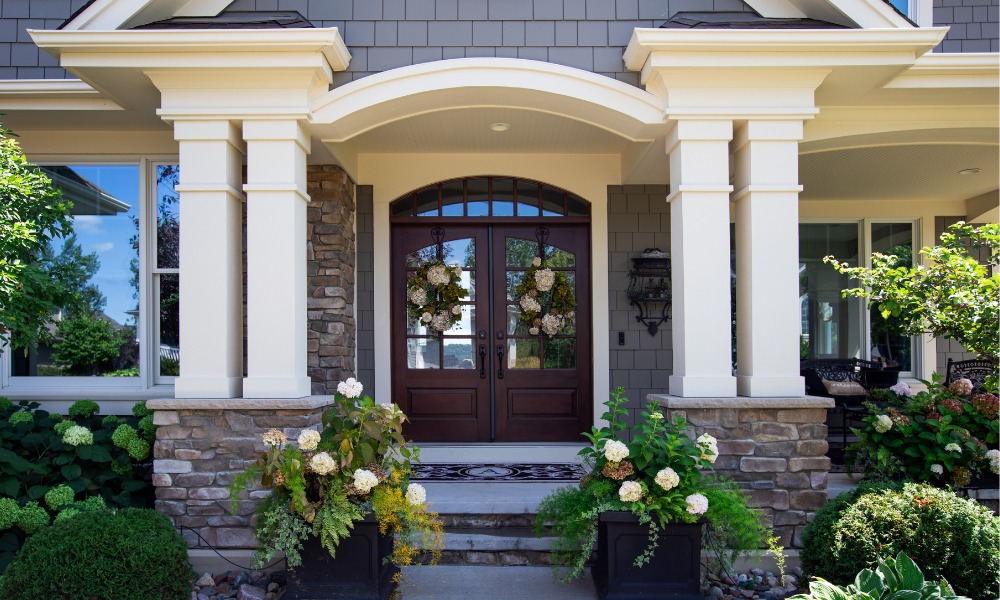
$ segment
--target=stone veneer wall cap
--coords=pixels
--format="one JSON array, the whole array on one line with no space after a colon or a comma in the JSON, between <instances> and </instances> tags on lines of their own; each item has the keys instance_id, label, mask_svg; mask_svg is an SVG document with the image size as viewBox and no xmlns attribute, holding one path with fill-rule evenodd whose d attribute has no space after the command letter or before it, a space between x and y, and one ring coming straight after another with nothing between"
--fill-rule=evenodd
<instances>
[{"instance_id":1,"label":"stone veneer wall cap","mask_svg":"<svg viewBox=\"0 0 1000 600\"><path fill-rule=\"evenodd\" d=\"M755 397L703 398L680 397L664 394L647 394L646 401L656 401L663 407L674 409L783 409L814 408L833 408L836 402L831 398L811 396L797 397L775 397L759 398Z\"/></svg>"},{"instance_id":2,"label":"stone veneer wall cap","mask_svg":"<svg viewBox=\"0 0 1000 600\"><path fill-rule=\"evenodd\" d=\"M314 395L302 398L279 398L275 399L251 398L178 399L174 398L155 399L147 401L146 406L154 410L308 410L320 408L333 404L333 397L328 395Z\"/></svg>"}]
</instances>

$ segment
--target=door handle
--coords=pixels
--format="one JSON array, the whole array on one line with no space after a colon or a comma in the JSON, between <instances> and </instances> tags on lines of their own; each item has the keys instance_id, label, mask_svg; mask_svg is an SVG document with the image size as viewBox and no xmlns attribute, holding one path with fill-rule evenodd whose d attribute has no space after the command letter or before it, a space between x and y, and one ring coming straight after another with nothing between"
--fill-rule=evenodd
<instances>
[{"instance_id":1,"label":"door handle","mask_svg":"<svg viewBox=\"0 0 1000 600\"><path fill-rule=\"evenodd\" d=\"M486 366L485 361L487 353L487 349L485 344L480 344L479 347L480 371L479 375L481 379L486 379Z\"/></svg>"},{"instance_id":2,"label":"door handle","mask_svg":"<svg viewBox=\"0 0 1000 600\"><path fill-rule=\"evenodd\" d=\"M504 344L498 344L496 348L497 348L498 365L497 378L502 380L504 377L503 363L504 351Z\"/></svg>"}]
</instances>

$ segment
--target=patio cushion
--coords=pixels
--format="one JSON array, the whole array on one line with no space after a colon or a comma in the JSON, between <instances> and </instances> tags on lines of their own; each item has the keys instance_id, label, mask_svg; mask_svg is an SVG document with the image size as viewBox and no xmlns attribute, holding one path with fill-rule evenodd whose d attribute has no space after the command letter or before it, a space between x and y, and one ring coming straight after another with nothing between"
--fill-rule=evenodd
<instances>
[{"instance_id":1,"label":"patio cushion","mask_svg":"<svg viewBox=\"0 0 1000 600\"><path fill-rule=\"evenodd\" d=\"M823 379L822 383L830 396L865 396L865 390L860 384L852 381L834 381Z\"/></svg>"}]
</instances>

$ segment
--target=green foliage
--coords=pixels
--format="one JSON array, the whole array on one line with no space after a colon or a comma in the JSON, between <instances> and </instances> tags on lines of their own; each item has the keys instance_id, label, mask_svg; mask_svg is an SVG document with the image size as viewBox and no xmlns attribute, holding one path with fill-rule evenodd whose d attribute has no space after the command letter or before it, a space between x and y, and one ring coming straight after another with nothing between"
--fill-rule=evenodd
<instances>
[{"instance_id":1,"label":"green foliage","mask_svg":"<svg viewBox=\"0 0 1000 600\"><path fill-rule=\"evenodd\" d=\"M40 339L48 339L47 325L52 324L52 316L60 309L79 303L79 296L58 277L54 277L39 257L52 240L71 233L70 203L62 201L59 192L53 188L51 180L27 161L11 132L0 125L0 340L5 340L14 348L35 347Z\"/></svg>"},{"instance_id":2,"label":"green foliage","mask_svg":"<svg viewBox=\"0 0 1000 600\"><path fill-rule=\"evenodd\" d=\"M973 501L960 498L952 492L920 483L865 485L831 501L818 512L815 519L804 531L804 545L801 555L804 570L809 574L840 584L847 584L859 570L876 567L879 558L905 553L923 567L928 577L935 580L946 579L960 592L978 600L996 598L1000 589L1000 519Z\"/></svg>"},{"instance_id":3,"label":"green foliage","mask_svg":"<svg viewBox=\"0 0 1000 600\"><path fill-rule=\"evenodd\" d=\"M543 499L539 505L534 526L536 535L543 535L549 527L558 534L552 545L552 564L568 567L563 580L567 581L581 576L596 544L599 512L610 510L625 510L610 481L590 481L588 486L581 483L581 488L565 487L557 489Z\"/></svg>"},{"instance_id":4,"label":"green foliage","mask_svg":"<svg viewBox=\"0 0 1000 600\"><path fill-rule=\"evenodd\" d=\"M62 484L50 489L44 496L46 505L52 510L57 510L66 505L72 503L75 494L74 490L67 485Z\"/></svg>"},{"instance_id":5,"label":"green foliage","mask_svg":"<svg viewBox=\"0 0 1000 600\"><path fill-rule=\"evenodd\" d=\"M73 418L82 418L87 419L95 415L99 412L100 408L98 404L90 400L80 400L71 405L68 411L69 416Z\"/></svg>"},{"instance_id":6,"label":"green foliage","mask_svg":"<svg viewBox=\"0 0 1000 600\"><path fill-rule=\"evenodd\" d=\"M100 598L104 600L130 600L134 598L159 598L165 600L185 600L190 597L193 574L188 563L186 546L167 517L147 509L123 509L115 512L102 511L78 514L61 520L31 537L0 580L0 596L13 600L33 600L41 598Z\"/></svg>"},{"instance_id":7,"label":"green foliage","mask_svg":"<svg viewBox=\"0 0 1000 600\"><path fill-rule=\"evenodd\" d=\"M65 368L69 375L96 375L101 370L110 369L113 360L120 356L121 347L126 342L120 331L115 330L111 322L106 318L85 313L81 313L61 320L56 330L56 340L53 346L52 358L54 363Z\"/></svg>"},{"instance_id":8,"label":"green foliage","mask_svg":"<svg viewBox=\"0 0 1000 600\"><path fill-rule=\"evenodd\" d=\"M8 422L10 425L29 424L34 422L34 415L29 411L18 411L11 414L8 418Z\"/></svg>"},{"instance_id":9,"label":"green foliage","mask_svg":"<svg viewBox=\"0 0 1000 600\"><path fill-rule=\"evenodd\" d=\"M959 221L941 236L941 244L921 250L927 262L926 266L898 265L896 256L872 253L872 268L852 267L829 256L824 259L839 272L859 281L860 287L844 290L844 295L868 299L884 318L897 317L906 334L914 335L924 333L952 338L982 357L996 363L1000 357L1000 270L990 268L1000 263L1000 224L986 224L976 228ZM969 250L985 250L986 257L981 263L969 254Z\"/></svg>"},{"instance_id":10,"label":"green foliage","mask_svg":"<svg viewBox=\"0 0 1000 600\"><path fill-rule=\"evenodd\" d=\"M302 564L300 552L303 542L312 532L312 527L300 516L291 510L287 498L283 498L281 493L276 491L261 503L256 512L256 535L259 545L253 557L253 567L263 568L279 553L284 553L289 569Z\"/></svg>"},{"instance_id":11,"label":"green foliage","mask_svg":"<svg viewBox=\"0 0 1000 600\"><path fill-rule=\"evenodd\" d=\"M963 596L956 596L953 590L945 579L940 582L926 581L920 567L901 551L895 558L879 558L877 570L865 568L857 574L852 584L842 587L819 578L810 583L810 594L792 596L789 600L946 600L969 600Z\"/></svg>"},{"instance_id":12,"label":"green foliage","mask_svg":"<svg viewBox=\"0 0 1000 600\"><path fill-rule=\"evenodd\" d=\"M17 521L20 508L16 500L9 498L0 498L0 531L13 527Z\"/></svg>"},{"instance_id":13,"label":"green foliage","mask_svg":"<svg viewBox=\"0 0 1000 600\"><path fill-rule=\"evenodd\" d=\"M709 554L708 568L717 575L724 573L733 574L733 564L741 555L757 551L764 542L769 542L772 547L772 553L784 559L779 547L775 547L775 537L764 521L763 513L749 508L749 499L745 491L734 481L718 477L704 488L704 495L709 499L708 510L705 516L709 523L703 543Z\"/></svg>"},{"instance_id":14,"label":"green foliage","mask_svg":"<svg viewBox=\"0 0 1000 600\"><path fill-rule=\"evenodd\" d=\"M340 541L350 536L354 521L362 520L364 513L355 503L351 503L343 489L331 489L328 493L322 506L319 510L313 523L313 532L319 539L322 545L332 556L336 556L336 548Z\"/></svg>"}]
</instances>

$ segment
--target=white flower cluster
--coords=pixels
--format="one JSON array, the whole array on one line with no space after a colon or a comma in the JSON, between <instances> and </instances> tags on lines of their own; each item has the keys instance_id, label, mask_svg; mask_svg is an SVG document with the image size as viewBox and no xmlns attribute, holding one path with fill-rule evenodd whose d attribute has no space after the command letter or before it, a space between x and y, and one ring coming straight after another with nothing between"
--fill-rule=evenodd
<instances>
[{"instance_id":1,"label":"white flower cluster","mask_svg":"<svg viewBox=\"0 0 1000 600\"><path fill-rule=\"evenodd\" d=\"M555 275L552 270L547 268L535 272L534 275L537 290L542 292L549 291L553 286L555 282Z\"/></svg>"},{"instance_id":2,"label":"white flower cluster","mask_svg":"<svg viewBox=\"0 0 1000 600\"><path fill-rule=\"evenodd\" d=\"M275 429L271 429L262 436L264 444L271 447L281 446L287 442L287 436L282 431Z\"/></svg>"},{"instance_id":3,"label":"white flower cluster","mask_svg":"<svg viewBox=\"0 0 1000 600\"><path fill-rule=\"evenodd\" d=\"M353 475L353 482L355 487L364 494L368 493L372 489L379 484L377 476L373 473L365 469L357 469Z\"/></svg>"},{"instance_id":4,"label":"white flower cluster","mask_svg":"<svg viewBox=\"0 0 1000 600\"><path fill-rule=\"evenodd\" d=\"M992 473L996 474L1000 474L1000 450L994 449L990 449L986 454L986 458L989 462L989 467Z\"/></svg>"},{"instance_id":5,"label":"white flower cluster","mask_svg":"<svg viewBox=\"0 0 1000 600\"><path fill-rule=\"evenodd\" d=\"M541 311L541 306L539 302L534 298L528 295L525 295L520 298L519 302L521 307L525 312L536 313Z\"/></svg>"},{"instance_id":6,"label":"white flower cluster","mask_svg":"<svg viewBox=\"0 0 1000 600\"><path fill-rule=\"evenodd\" d=\"M879 415L874 423L875 430L879 433L885 433L892 429L893 423L892 419L888 415Z\"/></svg>"},{"instance_id":7,"label":"white flower cluster","mask_svg":"<svg viewBox=\"0 0 1000 600\"><path fill-rule=\"evenodd\" d=\"M907 397L911 397L914 395L909 385L905 382L899 382L888 389L898 395Z\"/></svg>"},{"instance_id":8,"label":"white flower cluster","mask_svg":"<svg viewBox=\"0 0 1000 600\"><path fill-rule=\"evenodd\" d=\"M63 437L63 442L73 446L85 446L92 445L93 441L93 434L87 427L75 425L66 430Z\"/></svg>"},{"instance_id":9,"label":"white flower cluster","mask_svg":"<svg viewBox=\"0 0 1000 600\"><path fill-rule=\"evenodd\" d=\"M337 392L348 398L359 398L363 390L363 385L354 378L348 378L346 381L338 383Z\"/></svg>"},{"instance_id":10,"label":"white flower cluster","mask_svg":"<svg viewBox=\"0 0 1000 600\"><path fill-rule=\"evenodd\" d=\"M447 331L451 326L451 317L447 311L440 311L432 317L430 324L432 328L438 331Z\"/></svg>"},{"instance_id":11,"label":"white flower cluster","mask_svg":"<svg viewBox=\"0 0 1000 600\"><path fill-rule=\"evenodd\" d=\"M427 275L427 279L429 283L435 286L441 286L450 283L451 278L448 272L448 268L443 265L434 265L428 269Z\"/></svg>"},{"instance_id":12,"label":"white flower cluster","mask_svg":"<svg viewBox=\"0 0 1000 600\"><path fill-rule=\"evenodd\" d=\"M940 475L944 474L944 469L942 465L940 464L932 464L930 467L930 471L935 474Z\"/></svg>"},{"instance_id":13,"label":"white flower cluster","mask_svg":"<svg viewBox=\"0 0 1000 600\"><path fill-rule=\"evenodd\" d=\"M717 439L706 433L700 436L696 441L696 442L701 450L701 454L700 458L707 459L710 463L714 464L719 454Z\"/></svg>"},{"instance_id":14,"label":"white flower cluster","mask_svg":"<svg viewBox=\"0 0 1000 600\"><path fill-rule=\"evenodd\" d=\"M963 453L961 447L956 443L950 443L945 446L944 450L947 452L954 452L959 454Z\"/></svg>"},{"instance_id":15,"label":"white flower cluster","mask_svg":"<svg viewBox=\"0 0 1000 600\"><path fill-rule=\"evenodd\" d=\"M300 449L304 451L312 451L316 449L320 440L320 433L311 429L306 429L301 432L297 439Z\"/></svg>"},{"instance_id":16,"label":"white flower cluster","mask_svg":"<svg viewBox=\"0 0 1000 600\"><path fill-rule=\"evenodd\" d=\"M453 306L451 310L452 314L456 315L460 315L462 312L462 306L457 304Z\"/></svg>"},{"instance_id":17,"label":"white flower cluster","mask_svg":"<svg viewBox=\"0 0 1000 600\"><path fill-rule=\"evenodd\" d=\"M530 328L529 329L529 334L532 335L538 335L540 331L538 327L532 327Z\"/></svg>"},{"instance_id":18,"label":"white flower cluster","mask_svg":"<svg viewBox=\"0 0 1000 600\"><path fill-rule=\"evenodd\" d=\"M536 256L537 257L534 257L532 261L532 266L537 267L541 266L541 258Z\"/></svg>"},{"instance_id":19,"label":"white flower cluster","mask_svg":"<svg viewBox=\"0 0 1000 600\"><path fill-rule=\"evenodd\" d=\"M460 276L462 275L463 271L462 267L459 265L460 264L456 262L452 264L451 268L455 275Z\"/></svg>"},{"instance_id":20,"label":"white flower cluster","mask_svg":"<svg viewBox=\"0 0 1000 600\"><path fill-rule=\"evenodd\" d=\"M426 305L428 301L427 291L422 287L414 287L409 290L408 298L410 302L415 305L422 307Z\"/></svg>"},{"instance_id":21,"label":"white flower cluster","mask_svg":"<svg viewBox=\"0 0 1000 600\"><path fill-rule=\"evenodd\" d=\"M433 317L433 315L429 312L424 312L421 316L421 321L425 324L430 323Z\"/></svg>"},{"instance_id":22,"label":"white flower cluster","mask_svg":"<svg viewBox=\"0 0 1000 600\"><path fill-rule=\"evenodd\" d=\"M611 462L619 462L628 457L629 453L628 447L622 442L615 440L608 440L604 446L603 452L606 459Z\"/></svg>"},{"instance_id":23,"label":"white flower cluster","mask_svg":"<svg viewBox=\"0 0 1000 600\"><path fill-rule=\"evenodd\" d=\"M679 476L672 468L666 467L658 472L654 480L665 491L669 490L675 487L679 484Z\"/></svg>"},{"instance_id":24,"label":"white flower cluster","mask_svg":"<svg viewBox=\"0 0 1000 600\"><path fill-rule=\"evenodd\" d=\"M696 515L704 514L708 508L708 500L704 495L695 493L690 495L685 498L687 505L687 511L689 514Z\"/></svg>"},{"instance_id":25,"label":"white flower cluster","mask_svg":"<svg viewBox=\"0 0 1000 600\"><path fill-rule=\"evenodd\" d=\"M644 494L640 483L635 481L624 481L619 491L619 497L624 502L636 502L640 500Z\"/></svg>"},{"instance_id":26,"label":"white flower cluster","mask_svg":"<svg viewBox=\"0 0 1000 600\"><path fill-rule=\"evenodd\" d=\"M414 483L410 483L407 489L405 496L406 500L413 506L420 506L426 502L426 491L424 487L419 484Z\"/></svg>"},{"instance_id":27,"label":"white flower cluster","mask_svg":"<svg viewBox=\"0 0 1000 600\"><path fill-rule=\"evenodd\" d=\"M547 335L552 336L559 332L564 327L564 320L562 316L550 313L542 317L542 326L541 328Z\"/></svg>"},{"instance_id":28,"label":"white flower cluster","mask_svg":"<svg viewBox=\"0 0 1000 600\"><path fill-rule=\"evenodd\" d=\"M315 472L321 475L325 475L334 472L338 469L336 461L326 452L322 452L313 456L310 460L310 466Z\"/></svg>"}]
</instances>

